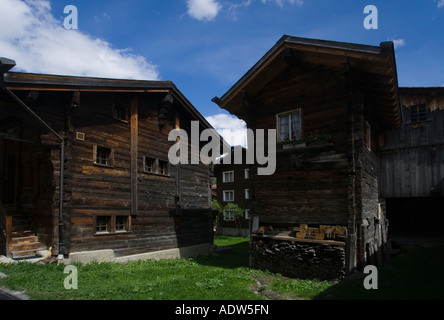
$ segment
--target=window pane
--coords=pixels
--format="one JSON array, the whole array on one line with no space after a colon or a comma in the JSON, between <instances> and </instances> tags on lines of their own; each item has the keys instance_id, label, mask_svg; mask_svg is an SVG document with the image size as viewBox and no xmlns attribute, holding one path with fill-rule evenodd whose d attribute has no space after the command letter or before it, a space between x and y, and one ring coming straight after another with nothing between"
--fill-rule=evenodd
<instances>
[{"instance_id":1,"label":"window pane","mask_svg":"<svg viewBox=\"0 0 444 320\"><path fill-rule=\"evenodd\" d=\"M226 183L230 182L234 182L234 172L232 171L228 172L224 172L223 175L223 182Z\"/></svg>"},{"instance_id":2,"label":"window pane","mask_svg":"<svg viewBox=\"0 0 444 320\"><path fill-rule=\"evenodd\" d=\"M96 155L96 164L105 165L109 166L111 164L110 161L111 151L110 149L97 146Z\"/></svg>"},{"instance_id":3,"label":"window pane","mask_svg":"<svg viewBox=\"0 0 444 320\"><path fill-rule=\"evenodd\" d=\"M128 217L124 216L117 216L116 219L116 231L127 231L127 221Z\"/></svg>"},{"instance_id":4,"label":"window pane","mask_svg":"<svg viewBox=\"0 0 444 320\"><path fill-rule=\"evenodd\" d=\"M424 105L419 105L411 106L410 108L410 112L411 122L413 123L425 121L427 120L427 112L426 105L422 104Z\"/></svg>"},{"instance_id":5,"label":"window pane","mask_svg":"<svg viewBox=\"0 0 444 320\"><path fill-rule=\"evenodd\" d=\"M300 138L301 132L301 119L299 111L298 113L293 113L291 116L291 140L298 139Z\"/></svg>"},{"instance_id":6,"label":"window pane","mask_svg":"<svg viewBox=\"0 0 444 320\"><path fill-rule=\"evenodd\" d=\"M159 161L159 171L158 173L162 175L166 175L170 174L168 172L168 162L164 161Z\"/></svg>"},{"instance_id":7,"label":"window pane","mask_svg":"<svg viewBox=\"0 0 444 320\"><path fill-rule=\"evenodd\" d=\"M96 233L107 232L109 232L110 221L110 217L108 216L100 216L96 217Z\"/></svg>"},{"instance_id":8,"label":"window pane","mask_svg":"<svg viewBox=\"0 0 444 320\"><path fill-rule=\"evenodd\" d=\"M280 136L280 140L283 141L288 140L289 138L289 115L282 115L284 116L279 116L279 123L280 127L279 128Z\"/></svg>"},{"instance_id":9,"label":"window pane","mask_svg":"<svg viewBox=\"0 0 444 320\"><path fill-rule=\"evenodd\" d=\"M153 173L155 170L155 159L151 158L145 158L145 162L144 171L149 173Z\"/></svg>"},{"instance_id":10,"label":"window pane","mask_svg":"<svg viewBox=\"0 0 444 320\"><path fill-rule=\"evenodd\" d=\"M234 201L234 191L224 191L223 195L224 197L224 201L226 202L230 202Z\"/></svg>"}]
</instances>

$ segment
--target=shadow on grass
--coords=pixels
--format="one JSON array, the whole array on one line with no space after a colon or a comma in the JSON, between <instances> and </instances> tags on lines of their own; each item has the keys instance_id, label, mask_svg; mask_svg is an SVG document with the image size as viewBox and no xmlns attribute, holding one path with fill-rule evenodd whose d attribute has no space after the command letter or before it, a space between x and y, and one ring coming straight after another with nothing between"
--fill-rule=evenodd
<instances>
[{"instance_id":1,"label":"shadow on grass","mask_svg":"<svg viewBox=\"0 0 444 320\"><path fill-rule=\"evenodd\" d=\"M378 289L374 290L366 290L364 287L364 280L367 274L356 274L325 290L314 298L320 300L438 300L444 299L444 278L442 275L444 268L444 247L427 248L419 247L405 247L399 255L388 262L378 270Z\"/></svg>"},{"instance_id":2,"label":"shadow on grass","mask_svg":"<svg viewBox=\"0 0 444 320\"><path fill-rule=\"evenodd\" d=\"M249 238L238 238L226 237L220 236L215 243L219 243L217 252L211 255L195 257L194 260L198 263L203 265L214 266L229 269L234 269L244 267L249 268Z\"/></svg>"}]
</instances>

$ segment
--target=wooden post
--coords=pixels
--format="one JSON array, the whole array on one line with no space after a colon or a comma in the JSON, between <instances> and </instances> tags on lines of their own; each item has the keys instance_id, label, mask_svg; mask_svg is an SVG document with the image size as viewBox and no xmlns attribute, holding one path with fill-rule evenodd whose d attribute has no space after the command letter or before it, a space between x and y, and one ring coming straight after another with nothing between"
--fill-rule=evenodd
<instances>
[{"instance_id":1,"label":"wooden post","mask_svg":"<svg viewBox=\"0 0 444 320\"><path fill-rule=\"evenodd\" d=\"M12 216L7 216L6 219L6 256L8 257L10 252L12 249Z\"/></svg>"},{"instance_id":2,"label":"wooden post","mask_svg":"<svg viewBox=\"0 0 444 320\"><path fill-rule=\"evenodd\" d=\"M138 154L138 98L135 96L131 102L131 148L131 160L130 158L131 166L131 216L137 216L138 206L138 190L137 183L138 185L137 176Z\"/></svg>"}]
</instances>

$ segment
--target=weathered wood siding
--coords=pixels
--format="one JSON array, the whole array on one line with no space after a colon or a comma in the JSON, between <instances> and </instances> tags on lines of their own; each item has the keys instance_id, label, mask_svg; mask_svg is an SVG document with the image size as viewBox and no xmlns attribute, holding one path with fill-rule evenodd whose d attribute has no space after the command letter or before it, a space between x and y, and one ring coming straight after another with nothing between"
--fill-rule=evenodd
<instances>
[{"instance_id":1,"label":"weathered wood siding","mask_svg":"<svg viewBox=\"0 0 444 320\"><path fill-rule=\"evenodd\" d=\"M251 114L251 119L246 117L248 127L262 129L276 129L276 114L301 108L302 132L306 137L311 132L318 130L331 136L331 143L323 146L304 147L299 149L277 151L277 170L273 176L257 176L257 186L255 192L257 203L255 213L259 214L261 222L278 225L297 225L301 223L316 224L346 224L348 215L347 192L347 180L348 172L347 149L348 126L347 119L347 101L344 90L345 80L341 72L336 73L332 70L324 70L319 72L303 73L296 71L278 78L264 88L253 100Z\"/></svg>"},{"instance_id":2,"label":"weathered wood siding","mask_svg":"<svg viewBox=\"0 0 444 320\"><path fill-rule=\"evenodd\" d=\"M403 123L401 127L390 131L386 134L384 147L380 149L381 154L380 159L381 168L380 173L380 178L381 184L380 193L381 197L388 198L423 197L444 195L444 111L436 107L432 110L428 104L427 106L429 114L427 121L417 124L410 123L410 116L408 107L402 107Z\"/></svg>"},{"instance_id":3,"label":"weathered wood siding","mask_svg":"<svg viewBox=\"0 0 444 320\"><path fill-rule=\"evenodd\" d=\"M210 168L206 164L171 166L167 175L144 172L143 157L151 157L168 162L168 151L175 142L168 141L168 133L179 124L189 131L191 121L195 120L178 100L172 101L161 119L159 109L166 92L145 94L118 92L80 92L80 104L73 107L71 103L76 91L55 91L41 91L35 100L26 99L29 91L18 91L20 97L65 140L63 231L64 253L105 249L114 249L117 255L122 255L188 246L212 243L212 216L210 212ZM36 144L31 146L21 142L15 142L21 155L17 160L17 166L20 177L20 209L31 217L39 235L48 246L54 245L54 252L58 251L59 237L59 210L60 142L53 134L49 133L25 112L7 104L0 115L17 119L18 138L35 140ZM127 216L129 229L122 233L96 234L96 221L99 216ZM94 165L94 151L97 146L112 149L112 162L110 166ZM131 113L127 122L113 118L113 104L126 106ZM5 151L7 142L1 140L0 148ZM76 133L84 133L84 140L77 139ZM6 162L3 156L0 162L3 168Z\"/></svg>"},{"instance_id":4,"label":"weathered wood siding","mask_svg":"<svg viewBox=\"0 0 444 320\"><path fill-rule=\"evenodd\" d=\"M131 215L132 196L131 189L131 131L130 124L111 118L111 108L114 97L106 94L83 94L81 107L73 112L75 130L85 133L87 139L83 142L73 140L73 160L71 230L71 251L79 251L106 248L115 250L121 254L125 254L160 250L211 242L209 212L201 209L209 209L209 166L199 165L169 166L169 172L167 176L143 172L143 156L168 162L168 151L174 143L168 141L168 133L175 128L174 110L170 110L168 119L160 126L158 117L159 97L138 97L137 167L137 208L136 215ZM101 215L131 216L130 231L126 234L96 235L95 230L95 218ZM114 163L112 168L96 166L93 162L93 145L111 148L114 153ZM119 94L118 98L122 104L129 105L134 97L130 95ZM176 216L176 204L183 210L189 210L189 215ZM181 121L185 123L192 120L183 113Z\"/></svg>"}]
</instances>

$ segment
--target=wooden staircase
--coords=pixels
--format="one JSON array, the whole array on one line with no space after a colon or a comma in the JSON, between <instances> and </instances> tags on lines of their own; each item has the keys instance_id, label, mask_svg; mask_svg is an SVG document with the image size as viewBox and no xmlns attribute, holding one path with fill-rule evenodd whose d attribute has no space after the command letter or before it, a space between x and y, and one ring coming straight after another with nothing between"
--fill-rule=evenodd
<instances>
[{"instance_id":1,"label":"wooden staircase","mask_svg":"<svg viewBox=\"0 0 444 320\"><path fill-rule=\"evenodd\" d=\"M46 246L40 242L38 237L33 229L31 224L27 218L21 214L17 213L14 213L12 223L12 239L9 254L12 259L22 259L34 257L38 255L37 252L43 250L47 250L47 246Z\"/></svg>"}]
</instances>

